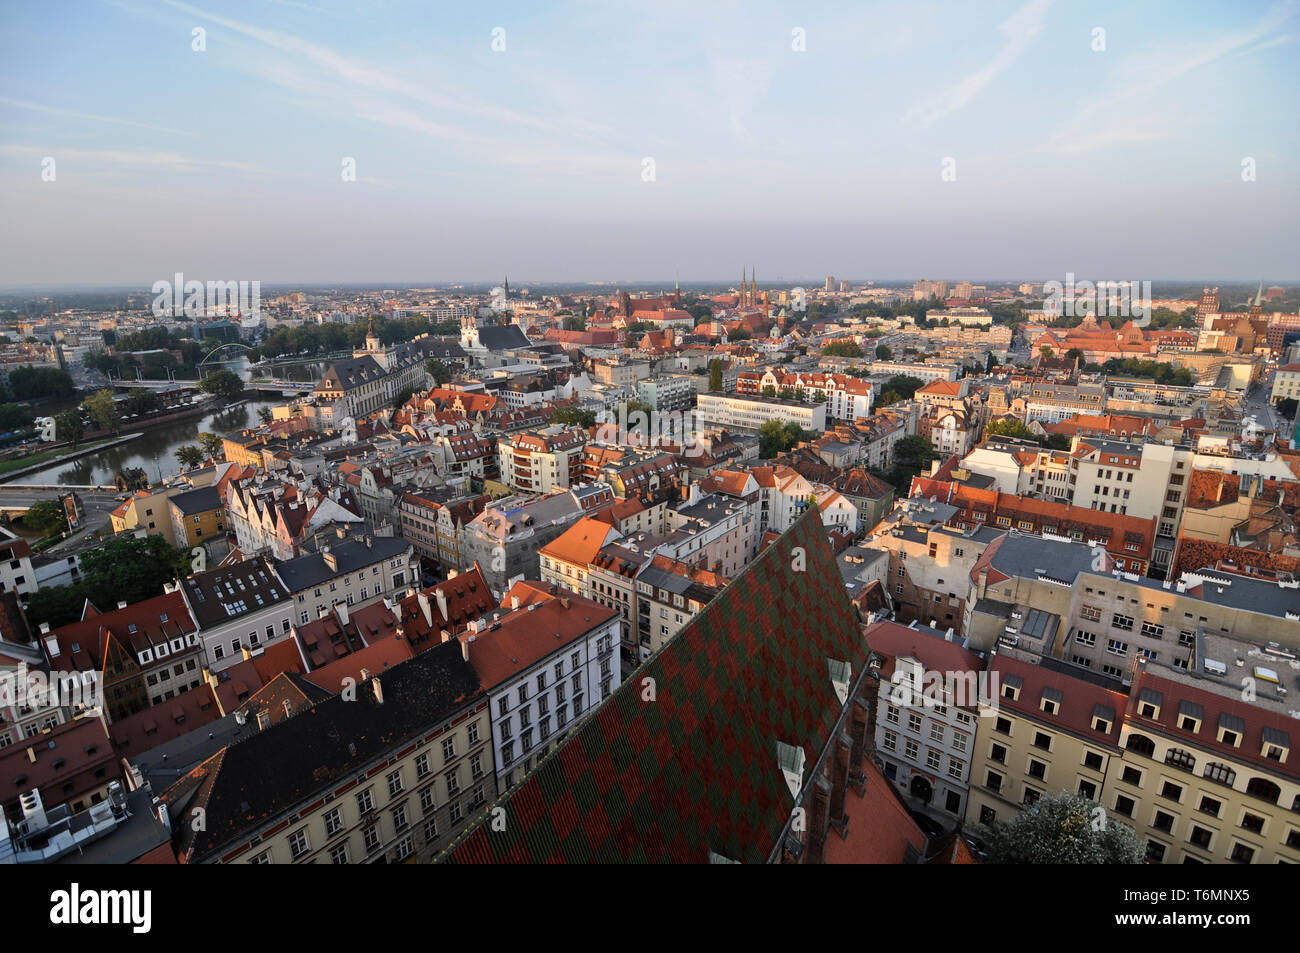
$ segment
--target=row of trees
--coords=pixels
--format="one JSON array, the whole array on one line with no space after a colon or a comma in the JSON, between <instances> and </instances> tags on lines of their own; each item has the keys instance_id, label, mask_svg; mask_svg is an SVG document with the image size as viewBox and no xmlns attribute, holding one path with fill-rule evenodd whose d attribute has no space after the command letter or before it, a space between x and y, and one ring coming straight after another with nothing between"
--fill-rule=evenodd
<instances>
[{"instance_id":1,"label":"row of trees","mask_svg":"<svg viewBox=\"0 0 1300 953\"><path fill-rule=\"evenodd\" d=\"M369 327L369 321L359 321L351 325L332 323L275 329L255 348L250 351L251 359L290 356L301 354L315 355L355 349L363 346ZM408 318L397 320L376 316L373 320L376 332L382 344L388 346L409 341L424 333L442 336L459 335L460 325L457 320L435 323L425 316L416 315Z\"/></svg>"}]
</instances>

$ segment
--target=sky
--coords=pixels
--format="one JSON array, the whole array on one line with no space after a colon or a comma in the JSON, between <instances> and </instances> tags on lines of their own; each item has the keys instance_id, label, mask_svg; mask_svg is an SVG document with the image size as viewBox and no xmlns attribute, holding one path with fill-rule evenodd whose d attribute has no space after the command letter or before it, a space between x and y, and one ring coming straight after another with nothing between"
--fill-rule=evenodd
<instances>
[{"instance_id":1,"label":"sky","mask_svg":"<svg viewBox=\"0 0 1300 953\"><path fill-rule=\"evenodd\" d=\"M0 286L138 284L172 278L324 284L570 281L738 281L742 268L755 267L760 281L884 278L1158 280L1297 280L1300 262L1300 1L1082 3L1059 0L868 3L679 2L445 3L374 0L66 0L5 4L0 44Z\"/></svg>"}]
</instances>

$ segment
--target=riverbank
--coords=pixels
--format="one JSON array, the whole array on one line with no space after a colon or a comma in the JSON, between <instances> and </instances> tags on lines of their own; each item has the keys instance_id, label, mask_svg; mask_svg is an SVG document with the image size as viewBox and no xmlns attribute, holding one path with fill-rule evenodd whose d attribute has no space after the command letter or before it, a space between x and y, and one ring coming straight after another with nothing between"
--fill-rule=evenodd
<instances>
[{"instance_id":1,"label":"riverbank","mask_svg":"<svg viewBox=\"0 0 1300 953\"><path fill-rule=\"evenodd\" d=\"M52 464L62 463L75 460L82 457L108 450L140 437L141 432L127 434L117 439L98 440L88 445L82 444L69 453L63 454L60 447L33 456L40 458L18 469L6 472L0 471L0 484L8 483L22 476L47 469Z\"/></svg>"}]
</instances>

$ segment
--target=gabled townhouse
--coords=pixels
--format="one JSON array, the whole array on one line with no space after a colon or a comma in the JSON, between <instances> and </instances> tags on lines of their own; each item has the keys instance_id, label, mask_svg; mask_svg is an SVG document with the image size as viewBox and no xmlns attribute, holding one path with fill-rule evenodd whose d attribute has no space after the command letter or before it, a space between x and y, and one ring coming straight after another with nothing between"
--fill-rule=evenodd
<instances>
[{"instance_id":1,"label":"gabled townhouse","mask_svg":"<svg viewBox=\"0 0 1300 953\"><path fill-rule=\"evenodd\" d=\"M545 754L567 736L572 726L601 705L622 682L617 650L620 639L619 613L557 586L522 582L512 587L502 607L473 623L457 637L489 697L492 741L499 790L505 791L521 780Z\"/></svg>"},{"instance_id":2,"label":"gabled townhouse","mask_svg":"<svg viewBox=\"0 0 1300 953\"><path fill-rule=\"evenodd\" d=\"M52 630L43 623L39 639L51 671L78 675L98 671L103 697L104 713L110 722L161 703L200 683L205 662L197 627L180 592L172 591L128 605L125 601L104 612L87 602L80 620Z\"/></svg>"}]
</instances>

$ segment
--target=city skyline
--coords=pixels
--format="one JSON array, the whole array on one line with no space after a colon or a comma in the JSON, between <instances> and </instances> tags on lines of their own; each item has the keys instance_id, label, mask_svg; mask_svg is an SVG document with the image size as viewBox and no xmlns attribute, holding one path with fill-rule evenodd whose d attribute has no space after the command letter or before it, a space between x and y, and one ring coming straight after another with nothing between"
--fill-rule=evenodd
<instances>
[{"instance_id":1,"label":"city skyline","mask_svg":"<svg viewBox=\"0 0 1300 953\"><path fill-rule=\"evenodd\" d=\"M497 283L500 261L540 282L653 281L658 273L695 285L725 280L737 261L781 261L762 282L857 274L1008 275L1126 280L1278 282L1294 279L1295 218L1278 212L1299 207L1295 86L1285 82L1300 24L1297 3L1076 9L1040 0L964 9L896 4L866 12L797 11L772 4L701 11L683 4L649 11L578 4L436 11L400 3L84 3L57 20L32 7L12 12L6 37L6 91L0 98L0 194L9 210L0 287L150 285L175 273L285 285ZM345 159L355 159L356 181L344 181Z\"/></svg>"}]
</instances>

